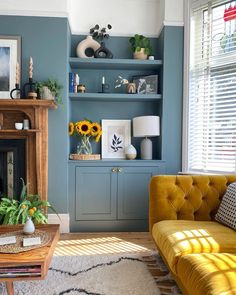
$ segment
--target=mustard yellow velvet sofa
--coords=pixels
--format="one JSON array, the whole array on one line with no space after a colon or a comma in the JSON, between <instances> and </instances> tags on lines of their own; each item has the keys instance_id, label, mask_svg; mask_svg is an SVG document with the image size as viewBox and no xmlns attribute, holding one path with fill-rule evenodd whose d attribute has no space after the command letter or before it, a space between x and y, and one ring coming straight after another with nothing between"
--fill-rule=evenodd
<instances>
[{"instance_id":1,"label":"mustard yellow velvet sofa","mask_svg":"<svg viewBox=\"0 0 236 295\"><path fill-rule=\"evenodd\" d=\"M165 175L161 176L154 176L151 180L150 184L149 213L149 227L158 249L163 258L184 294L191 295L231 295L236 294L236 232L232 229L214 221L214 216L217 211L221 200L229 184L236 181L236 175L217 175L212 176L200 175L180 175L176 176Z\"/></svg>"}]
</instances>

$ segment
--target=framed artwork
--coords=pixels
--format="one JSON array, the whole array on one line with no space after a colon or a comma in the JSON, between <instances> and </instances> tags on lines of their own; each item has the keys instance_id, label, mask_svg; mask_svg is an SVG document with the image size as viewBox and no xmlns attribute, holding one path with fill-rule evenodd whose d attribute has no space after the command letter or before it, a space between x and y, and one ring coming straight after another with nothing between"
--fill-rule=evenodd
<instances>
[{"instance_id":1,"label":"framed artwork","mask_svg":"<svg viewBox=\"0 0 236 295\"><path fill-rule=\"evenodd\" d=\"M131 120L102 120L102 131L103 129L102 138L102 158L114 158L125 159L125 148L131 144Z\"/></svg>"},{"instance_id":2,"label":"framed artwork","mask_svg":"<svg viewBox=\"0 0 236 295\"><path fill-rule=\"evenodd\" d=\"M0 91L0 99L5 99L10 98L10 92L14 87L15 89L16 77L16 71L17 63L18 61L19 69L18 67L18 72L20 72L21 56L21 37L19 36L0 36ZM20 82L20 78L19 76L19 80Z\"/></svg>"},{"instance_id":3,"label":"framed artwork","mask_svg":"<svg viewBox=\"0 0 236 295\"><path fill-rule=\"evenodd\" d=\"M158 75L150 75L148 76L134 76L133 79L133 83L135 83L137 91L137 93L142 94L157 94L158 92Z\"/></svg>"}]
</instances>

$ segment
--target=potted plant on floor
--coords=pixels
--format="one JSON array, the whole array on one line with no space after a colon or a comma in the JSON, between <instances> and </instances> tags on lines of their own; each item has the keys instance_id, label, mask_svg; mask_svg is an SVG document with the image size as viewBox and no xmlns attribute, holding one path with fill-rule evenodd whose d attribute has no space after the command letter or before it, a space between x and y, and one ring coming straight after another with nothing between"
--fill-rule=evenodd
<instances>
[{"instance_id":1,"label":"potted plant on floor","mask_svg":"<svg viewBox=\"0 0 236 295\"><path fill-rule=\"evenodd\" d=\"M142 35L136 34L135 36L130 38L129 41L131 45L131 48L133 52L134 59L140 59L144 60L147 59L148 56L151 55L152 51L152 47L150 41L150 39Z\"/></svg>"}]
</instances>

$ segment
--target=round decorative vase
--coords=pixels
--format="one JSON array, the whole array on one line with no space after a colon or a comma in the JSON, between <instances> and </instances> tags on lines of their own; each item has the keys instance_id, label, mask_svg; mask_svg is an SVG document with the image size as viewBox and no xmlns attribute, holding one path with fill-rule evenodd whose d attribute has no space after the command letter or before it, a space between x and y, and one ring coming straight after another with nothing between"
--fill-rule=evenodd
<instances>
[{"instance_id":1,"label":"round decorative vase","mask_svg":"<svg viewBox=\"0 0 236 295\"><path fill-rule=\"evenodd\" d=\"M93 58L94 56L95 51L100 47L100 44L91 37L93 36L87 36L86 39L85 39L78 44L76 49L76 53L78 57L83 58ZM90 54L92 55L88 55L88 52L92 53Z\"/></svg>"},{"instance_id":2,"label":"round decorative vase","mask_svg":"<svg viewBox=\"0 0 236 295\"><path fill-rule=\"evenodd\" d=\"M127 93L132 94L136 93L136 84L134 83L128 83L127 86Z\"/></svg>"},{"instance_id":3,"label":"round decorative vase","mask_svg":"<svg viewBox=\"0 0 236 295\"><path fill-rule=\"evenodd\" d=\"M30 217L28 217L26 222L23 228L23 230L24 234L28 234L29 235L34 233L35 231L35 226L33 222Z\"/></svg>"},{"instance_id":4,"label":"round decorative vase","mask_svg":"<svg viewBox=\"0 0 236 295\"><path fill-rule=\"evenodd\" d=\"M132 145L128 145L130 146L126 147L125 152L126 157L128 160L132 160L136 158L137 154L137 152L134 146Z\"/></svg>"},{"instance_id":5,"label":"round decorative vase","mask_svg":"<svg viewBox=\"0 0 236 295\"><path fill-rule=\"evenodd\" d=\"M103 42L101 42L101 46L95 51L94 56L96 58L103 58L112 59L113 57L113 55L111 51L105 47L105 43Z\"/></svg>"},{"instance_id":6,"label":"round decorative vase","mask_svg":"<svg viewBox=\"0 0 236 295\"><path fill-rule=\"evenodd\" d=\"M78 145L77 146L77 154L92 154L92 147L90 142L90 138L87 136L82 136L80 141Z\"/></svg>"},{"instance_id":7,"label":"round decorative vase","mask_svg":"<svg viewBox=\"0 0 236 295\"><path fill-rule=\"evenodd\" d=\"M133 55L134 59L137 59L146 60L148 56L145 52L145 49L143 48L142 47L140 51L135 51Z\"/></svg>"}]
</instances>

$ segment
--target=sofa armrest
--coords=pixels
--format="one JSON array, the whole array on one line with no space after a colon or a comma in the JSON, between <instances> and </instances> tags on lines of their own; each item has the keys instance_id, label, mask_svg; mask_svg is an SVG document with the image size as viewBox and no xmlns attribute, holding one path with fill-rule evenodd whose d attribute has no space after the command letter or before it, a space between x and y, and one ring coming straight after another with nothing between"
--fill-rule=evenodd
<instances>
[{"instance_id":1,"label":"sofa armrest","mask_svg":"<svg viewBox=\"0 0 236 295\"><path fill-rule=\"evenodd\" d=\"M180 219L185 220L206 220L204 221L212 220L218 208L221 199L225 192L228 185L233 182L236 182L236 175L162 175L152 177L149 189L149 229L152 230L152 226L157 222L163 220L176 220Z\"/></svg>"}]
</instances>

